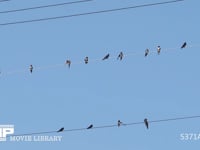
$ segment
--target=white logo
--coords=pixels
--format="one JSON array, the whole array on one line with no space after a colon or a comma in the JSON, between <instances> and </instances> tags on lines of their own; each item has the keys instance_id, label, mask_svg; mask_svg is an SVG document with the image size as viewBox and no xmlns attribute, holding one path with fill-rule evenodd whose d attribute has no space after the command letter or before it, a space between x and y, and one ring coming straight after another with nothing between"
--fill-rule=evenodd
<instances>
[{"instance_id":1,"label":"white logo","mask_svg":"<svg viewBox=\"0 0 200 150\"><path fill-rule=\"evenodd\" d=\"M14 134L14 125L0 125L0 141L6 141L7 135Z\"/></svg>"}]
</instances>

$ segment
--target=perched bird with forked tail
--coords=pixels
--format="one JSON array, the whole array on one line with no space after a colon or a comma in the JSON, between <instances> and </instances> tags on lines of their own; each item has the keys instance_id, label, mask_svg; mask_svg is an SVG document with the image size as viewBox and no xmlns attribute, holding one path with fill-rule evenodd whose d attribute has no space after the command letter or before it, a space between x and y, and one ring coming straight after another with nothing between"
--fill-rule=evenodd
<instances>
[{"instance_id":1,"label":"perched bird with forked tail","mask_svg":"<svg viewBox=\"0 0 200 150\"><path fill-rule=\"evenodd\" d=\"M70 60L66 60L66 65L68 65L69 69L71 65L71 61Z\"/></svg>"},{"instance_id":2,"label":"perched bird with forked tail","mask_svg":"<svg viewBox=\"0 0 200 150\"><path fill-rule=\"evenodd\" d=\"M149 49L146 49L145 52L145 58L149 53Z\"/></svg>"},{"instance_id":3,"label":"perched bird with forked tail","mask_svg":"<svg viewBox=\"0 0 200 150\"><path fill-rule=\"evenodd\" d=\"M105 56L104 57L102 60L105 60L109 58L110 54L109 53Z\"/></svg>"},{"instance_id":4,"label":"perched bird with forked tail","mask_svg":"<svg viewBox=\"0 0 200 150\"><path fill-rule=\"evenodd\" d=\"M144 121L146 128L149 129L149 124L147 118L145 118Z\"/></svg>"},{"instance_id":5,"label":"perched bird with forked tail","mask_svg":"<svg viewBox=\"0 0 200 150\"><path fill-rule=\"evenodd\" d=\"M157 50L158 55L159 55L161 51L161 47L159 46L158 45Z\"/></svg>"},{"instance_id":6,"label":"perched bird with forked tail","mask_svg":"<svg viewBox=\"0 0 200 150\"><path fill-rule=\"evenodd\" d=\"M85 64L88 64L89 58L86 56L84 60Z\"/></svg>"},{"instance_id":7,"label":"perched bird with forked tail","mask_svg":"<svg viewBox=\"0 0 200 150\"><path fill-rule=\"evenodd\" d=\"M63 132L64 131L64 127L60 128L57 132Z\"/></svg>"},{"instance_id":8,"label":"perched bird with forked tail","mask_svg":"<svg viewBox=\"0 0 200 150\"><path fill-rule=\"evenodd\" d=\"M117 123L118 127L119 127L123 124L119 119Z\"/></svg>"},{"instance_id":9,"label":"perched bird with forked tail","mask_svg":"<svg viewBox=\"0 0 200 150\"><path fill-rule=\"evenodd\" d=\"M185 48L187 44L188 43L184 42L181 47L181 49Z\"/></svg>"},{"instance_id":10,"label":"perched bird with forked tail","mask_svg":"<svg viewBox=\"0 0 200 150\"><path fill-rule=\"evenodd\" d=\"M124 52L120 52L117 58L117 59L122 60L124 56L123 53Z\"/></svg>"},{"instance_id":11,"label":"perched bird with forked tail","mask_svg":"<svg viewBox=\"0 0 200 150\"><path fill-rule=\"evenodd\" d=\"M31 74L33 71L33 65L30 65L29 69Z\"/></svg>"},{"instance_id":12,"label":"perched bird with forked tail","mask_svg":"<svg viewBox=\"0 0 200 150\"><path fill-rule=\"evenodd\" d=\"M86 128L89 129L93 128L93 124L91 124L91 125Z\"/></svg>"}]
</instances>

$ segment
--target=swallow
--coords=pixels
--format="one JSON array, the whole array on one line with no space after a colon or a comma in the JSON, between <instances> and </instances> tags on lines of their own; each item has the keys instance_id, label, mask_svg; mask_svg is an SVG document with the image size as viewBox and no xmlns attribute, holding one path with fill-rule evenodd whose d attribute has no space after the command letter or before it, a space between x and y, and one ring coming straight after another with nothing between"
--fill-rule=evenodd
<instances>
[{"instance_id":1,"label":"swallow","mask_svg":"<svg viewBox=\"0 0 200 150\"><path fill-rule=\"evenodd\" d=\"M123 52L120 52L117 58L118 59L122 60L124 55L123 56Z\"/></svg>"},{"instance_id":2,"label":"swallow","mask_svg":"<svg viewBox=\"0 0 200 150\"><path fill-rule=\"evenodd\" d=\"M33 71L33 65L30 65L29 69L31 74Z\"/></svg>"},{"instance_id":3,"label":"swallow","mask_svg":"<svg viewBox=\"0 0 200 150\"><path fill-rule=\"evenodd\" d=\"M89 58L87 57L86 56L84 60L85 64L88 64Z\"/></svg>"},{"instance_id":4,"label":"swallow","mask_svg":"<svg viewBox=\"0 0 200 150\"><path fill-rule=\"evenodd\" d=\"M157 50L158 55L159 55L161 51L161 47L159 46L158 45Z\"/></svg>"},{"instance_id":5,"label":"swallow","mask_svg":"<svg viewBox=\"0 0 200 150\"><path fill-rule=\"evenodd\" d=\"M119 119L117 124L118 126L119 127L123 124Z\"/></svg>"},{"instance_id":6,"label":"swallow","mask_svg":"<svg viewBox=\"0 0 200 150\"><path fill-rule=\"evenodd\" d=\"M71 61L70 60L66 60L66 63L70 69L71 63Z\"/></svg>"},{"instance_id":7,"label":"swallow","mask_svg":"<svg viewBox=\"0 0 200 150\"><path fill-rule=\"evenodd\" d=\"M149 128L149 124L147 118L145 118L144 121L145 125L147 129Z\"/></svg>"},{"instance_id":8,"label":"swallow","mask_svg":"<svg viewBox=\"0 0 200 150\"><path fill-rule=\"evenodd\" d=\"M181 49L185 48L187 44L185 41L181 47Z\"/></svg>"},{"instance_id":9,"label":"swallow","mask_svg":"<svg viewBox=\"0 0 200 150\"><path fill-rule=\"evenodd\" d=\"M93 128L93 124L91 124L91 125L86 128L89 129Z\"/></svg>"},{"instance_id":10,"label":"swallow","mask_svg":"<svg viewBox=\"0 0 200 150\"><path fill-rule=\"evenodd\" d=\"M60 128L57 132L63 132L64 131L64 127Z\"/></svg>"},{"instance_id":11,"label":"swallow","mask_svg":"<svg viewBox=\"0 0 200 150\"><path fill-rule=\"evenodd\" d=\"M146 49L145 52L145 58L149 53L149 49Z\"/></svg>"},{"instance_id":12,"label":"swallow","mask_svg":"<svg viewBox=\"0 0 200 150\"><path fill-rule=\"evenodd\" d=\"M110 54L108 54L101 60L105 60L109 58Z\"/></svg>"}]
</instances>

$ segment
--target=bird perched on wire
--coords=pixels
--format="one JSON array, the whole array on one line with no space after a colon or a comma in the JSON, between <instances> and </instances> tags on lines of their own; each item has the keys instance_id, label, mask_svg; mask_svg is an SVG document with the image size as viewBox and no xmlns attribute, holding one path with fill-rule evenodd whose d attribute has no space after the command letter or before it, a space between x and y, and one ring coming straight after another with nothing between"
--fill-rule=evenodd
<instances>
[{"instance_id":1,"label":"bird perched on wire","mask_svg":"<svg viewBox=\"0 0 200 150\"><path fill-rule=\"evenodd\" d=\"M89 129L93 128L93 124L91 124L91 125L86 128Z\"/></svg>"},{"instance_id":2,"label":"bird perched on wire","mask_svg":"<svg viewBox=\"0 0 200 150\"><path fill-rule=\"evenodd\" d=\"M33 71L33 65L30 65L29 69L31 74Z\"/></svg>"},{"instance_id":3,"label":"bird perched on wire","mask_svg":"<svg viewBox=\"0 0 200 150\"><path fill-rule=\"evenodd\" d=\"M181 49L185 48L187 44L188 43L184 42L181 47Z\"/></svg>"},{"instance_id":4,"label":"bird perched on wire","mask_svg":"<svg viewBox=\"0 0 200 150\"><path fill-rule=\"evenodd\" d=\"M118 127L119 127L123 124L119 119L117 123Z\"/></svg>"},{"instance_id":5,"label":"bird perched on wire","mask_svg":"<svg viewBox=\"0 0 200 150\"><path fill-rule=\"evenodd\" d=\"M110 54L108 54L101 60L105 60L109 58Z\"/></svg>"},{"instance_id":6,"label":"bird perched on wire","mask_svg":"<svg viewBox=\"0 0 200 150\"><path fill-rule=\"evenodd\" d=\"M85 64L88 64L89 58L87 57L86 56L84 60Z\"/></svg>"},{"instance_id":7,"label":"bird perched on wire","mask_svg":"<svg viewBox=\"0 0 200 150\"><path fill-rule=\"evenodd\" d=\"M122 60L124 55L123 56L123 52L120 52L117 58L117 59Z\"/></svg>"},{"instance_id":8,"label":"bird perched on wire","mask_svg":"<svg viewBox=\"0 0 200 150\"><path fill-rule=\"evenodd\" d=\"M149 49L146 49L145 52L145 58L149 53Z\"/></svg>"},{"instance_id":9,"label":"bird perched on wire","mask_svg":"<svg viewBox=\"0 0 200 150\"><path fill-rule=\"evenodd\" d=\"M68 65L69 69L71 65L71 61L70 60L66 60L66 65Z\"/></svg>"},{"instance_id":10,"label":"bird perched on wire","mask_svg":"<svg viewBox=\"0 0 200 150\"><path fill-rule=\"evenodd\" d=\"M64 131L64 127L60 128L57 132L63 132Z\"/></svg>"},{"instance_id":11,"label":"bird perched on wire","mask_svg":"<svg viewBox=\"0 0 200 150\"><path fill-rule=\"evenodd\" d=\"M149 124L147 118L145 118L144 121L145 125L147 129L149 128Z\"/></svg>"},{"instance_id":12,"label":"bird perched on wire","mask_svg":"<svg viewBox=\"0 0 200 150\"><path fill-rule=\"evenodd\" d=\"M158 45L157 50L158 55L159 55L161 51L161 47L159 46Z\"/></svg>"}]
</instances>

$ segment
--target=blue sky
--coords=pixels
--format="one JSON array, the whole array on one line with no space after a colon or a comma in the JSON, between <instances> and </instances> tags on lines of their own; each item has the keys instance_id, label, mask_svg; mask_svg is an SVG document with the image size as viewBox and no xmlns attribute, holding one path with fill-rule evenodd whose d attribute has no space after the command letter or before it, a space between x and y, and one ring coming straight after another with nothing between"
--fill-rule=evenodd
<instances>
[{"instance_id":1,"label":"blue sky","mask_svg":"<svg viewBox=\"0 0 200 150\"><path fill-rule=\"evenodd\" d=\"M0 124L14 124L16 134L56 130L63 126L67 129L87 127L91 122L94 126L114 124L119 119L124 122L135 122L142 121L146 117L150 120L173 118L184 116L200 115L199 108L200 89L199 52L199 30L200 22L198 18L200 1L186 0L184 2L150 7L141 8L124 11L92 15L50 21L4 26L0 26L1 41L0 69L2 73L0 80L0 99L1 105L0 118ZM117 150L124 149L162 149L167 150L171 148L182 149L194 149L200 146L200 141L180 141L180 133L200 133L199 119L150 124L150 129L146 130L144 125L138 125L125 127L75 132L64 132L60 134L53 133L47 135L63 135L62 142L6 142L0 143L0 147L7 149L59 149L113 149ZM95 0L91 2L38 10L6 14L0 14L1 23L13 21L63 15L130 6L164 1L130 0ZM24 0L14 0L0 4L1 11L62 2L67 1L60 1ZM126 55L121 62L115 59L121 50ZM152 53L159 44L162 49L161 54ZM64 64L66 59L70 59L72 63L70 70ZM112 59L101 61L102 57L109 52ZM181 51L180 47L185 40L189 46ZM150 51L149 57L144 58L144 51L148 47ZM28 73L30 63L34 66L33 74ZM85 56L89 56L89 64L85 65L83 61ZM93 58L98 61L90 62ZM60 66L54 67L57 63Z\"/></svg>"}]
</instances>

